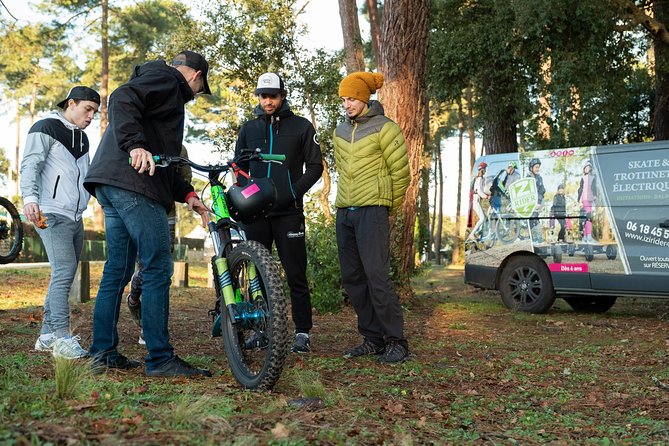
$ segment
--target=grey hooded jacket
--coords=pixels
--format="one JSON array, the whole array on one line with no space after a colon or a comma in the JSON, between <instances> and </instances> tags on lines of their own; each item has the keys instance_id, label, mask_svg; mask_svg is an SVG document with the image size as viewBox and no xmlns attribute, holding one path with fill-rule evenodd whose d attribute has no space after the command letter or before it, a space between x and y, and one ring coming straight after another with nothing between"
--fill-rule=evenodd
<instances>
[{"instance_id":1,"label":"grey hooded jacket","mask_svg":"<svg viewBox=\"0 0 669 446\"><path fill-rule=\"evenodd\" d=\"M59 214L76 221L80 220L83 212L87 206L90 195L82 186L89 167L89 142L85 133L75 125L66 120L60 112L54 111L32 126L27 137L20 169L20 188L24 204L37 203L43 213Z\"/></svg>"}]
</instances>

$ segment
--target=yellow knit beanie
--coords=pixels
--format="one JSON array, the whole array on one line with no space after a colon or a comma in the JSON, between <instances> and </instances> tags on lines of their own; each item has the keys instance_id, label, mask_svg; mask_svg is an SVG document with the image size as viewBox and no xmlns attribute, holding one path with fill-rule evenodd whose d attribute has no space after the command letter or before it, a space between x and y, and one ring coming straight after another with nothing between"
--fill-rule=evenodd
<instances>
[{"instance_id":1,"label":"yellow knit beanie","mask_svg":"<svg viewBox=\"0 0 669 446\"><path fill-rule=\"evenodd\" d=\"M341 82L339 86L339 96L353 98L369 104L370 95L378 90L377 89L381 88L384 82L384 78L382 74L378 73L364 72L354 72L345 77Z\"/></svg>"}]
</instances>

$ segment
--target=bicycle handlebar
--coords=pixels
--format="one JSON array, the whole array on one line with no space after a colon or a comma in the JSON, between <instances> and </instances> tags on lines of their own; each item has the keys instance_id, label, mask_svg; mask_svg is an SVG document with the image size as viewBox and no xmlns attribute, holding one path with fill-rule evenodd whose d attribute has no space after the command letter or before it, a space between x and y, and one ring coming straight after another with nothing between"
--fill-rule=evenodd
<instances>
[{"instance_id":1,"label":"bicycle handlebar","mask_svg":"<svg viewBox=\"0 0 669 446\"><path fill-rule=\"evenodd\" d=\"M247 153L249 152L243 152L232 160L219 165L200 165L184 157L179 156L161 155L155 155L152 157L158 167L164 167L173 163L184 163L188 164L195 169L204 172L221 172L232 168L234 163L250 161L275 162L281 162L285 160L286 156L282 154L265 154L257 152ZM132 158L129 158L129 163L132 163Z\"/></svg>"}]
</instances>

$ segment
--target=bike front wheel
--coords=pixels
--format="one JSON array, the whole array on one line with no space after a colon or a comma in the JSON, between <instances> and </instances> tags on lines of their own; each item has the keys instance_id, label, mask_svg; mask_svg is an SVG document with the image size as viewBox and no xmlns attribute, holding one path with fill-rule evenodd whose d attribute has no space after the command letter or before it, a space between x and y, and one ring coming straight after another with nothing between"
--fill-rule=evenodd
<instances>
[{"instance_id":1,"label":"bike front wheel","mask_svg":"<svg viewBox=\"0 0 669 446\"><path fill-rule=\"evenodd\" d=\"M23 229L19 214L13 204L5 198L0 197L0 264L6 264L15 260L18 256L21 250L23 239Z\"/></svg>"},{"instance_id":2,"label":"bike front wheel","mask_svg":"<svg viewBox=\"0 0 669 446\"><path fill-rule=\"evenodd\" d=\"M245 388L255 390L269 390L274 386L280 377L288 350L288 332L287 305L282 285L279 269L268 250L260 243L253 241L244 241L235 247L228 257L228 266L237 300L233 317L226 309L225 304L221 301L221 309L223 320L223 334L225 353L233 376Z\"/></svg>"},{"instance_id":3,"label":"bike front wheel","mask_svg":"<svg viewBox=\"0 0 669 446\"><path fill-rule=\"evenodd\" d=\"M497 237L504 243L508 243L514 241L518 238L519 234L519 222L514 219L508 219L502 218L497 221Z\"/></svg>"}]
</instances>

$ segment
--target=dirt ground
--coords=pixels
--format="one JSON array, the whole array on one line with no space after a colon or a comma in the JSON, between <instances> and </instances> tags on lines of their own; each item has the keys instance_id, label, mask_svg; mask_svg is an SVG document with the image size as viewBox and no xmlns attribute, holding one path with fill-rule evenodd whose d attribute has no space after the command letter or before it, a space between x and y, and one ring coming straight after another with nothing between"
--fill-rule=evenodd
<instances>
[{"instance_id":1,"label":"dirt ground","mask_svg":"<svg viewBox=\"0 0 669 446\"><path fill-rule=\"evenodd\" d=\"M497 294L463 285L461 269L435 268L415 281L416 299L405 304L405 329L412 351L412 360L393 368L368 358L349 362L341 357L342 350L359 342L353 310L347 305L340 314L315 315L311 356L290 355L281 379L269 396L240 391L226 365L220 339L211 339L207 312L213 305L213 291L204 287L172 289L170 330L173 344L178 355L206 359L215 376L208 381L198 381L195 391L260 406L279 402L279 409L239 414L227 420L224 431L252 435L256 444L669 444L669 381L667 329L669 325L669 302L622 298L606 315L576 314L560 299L546 316L514 313L504 308ZM30 354L39 331L41 290L46 289L47 277L3 276L0 291L0 348L4 356ZM200 444L183 438L183 432L163 432L150 435L136 427L119 433L115 424L93 427L92 416L82 410L67 418L76 431L64 437L96 443L110 437L133 443ZM305 395L294 381L300 370L315 372L329 399L316 409L291 409L288 402ZM131 358L142 359L146 350L136 342L139 332L123 307L118 329L121 335L119 350ZM93 302L73 306L72 325L85 347L91 344ZM40 428L39 441L64 442L51 421L13 420L19 431ZM28 372L36 379L47 379L54 371L48 355ZM106 375L106 380L144 382L142 370ZM276 432L278 426L287 426L288 436Z\"/></svg>"}]
</instances>

